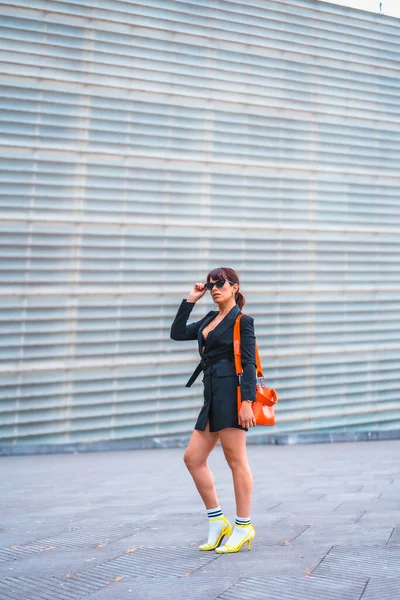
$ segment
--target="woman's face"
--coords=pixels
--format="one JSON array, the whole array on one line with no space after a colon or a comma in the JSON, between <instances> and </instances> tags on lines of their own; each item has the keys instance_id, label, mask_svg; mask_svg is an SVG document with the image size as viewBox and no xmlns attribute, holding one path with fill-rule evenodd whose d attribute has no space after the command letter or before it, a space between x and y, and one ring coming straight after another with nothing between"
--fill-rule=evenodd
<instances>
[{"instance_id":1,"label":"woman's face","mask_svg":"<svg viewBox=\"0 0 400 600\"><path fill-rule=\"evenodd\" d=\"M223 286L219 288L215 285L210 292L213 299L216 304L224 303L233 297L234 299L235 294L238 289L238 284L231 285L226 279ZM219 280L211 278L210 281L212 283Z\"/></svg>"}]
</instances>

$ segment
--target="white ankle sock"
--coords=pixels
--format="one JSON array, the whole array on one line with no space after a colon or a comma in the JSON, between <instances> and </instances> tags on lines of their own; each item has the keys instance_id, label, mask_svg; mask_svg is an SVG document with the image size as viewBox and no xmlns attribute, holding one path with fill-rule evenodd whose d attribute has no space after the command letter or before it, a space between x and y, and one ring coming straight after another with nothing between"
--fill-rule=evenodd
<instances>
[{"instance_id":1,"label":"white ankle sock","mask_svg":"<svg viewBox=\"0 0 400 600\"><path fill-rule=\"evenodd\" d=\"M224 525L224 521L222 519L223 515L222 511L219 505L218 507L211 509L207 510L209 522L209 528L208 543L214 545L221 533L221 531Z\"/></svg>"},{"instance_id":2,"label":"white ankle sock","mask_svg":"<svg viewBox=\"0 0 400 600\"><path fill-rule=\"evenodd\" d=\"M247 525L251 524L251 520L250 517L246 518L244 518L236 516L235 523L235 525Z\"/></svg>"},{"instance_id":3,"label":"white ankle sock","mask_svg":"<svg viewBox=\"0 0 400 600\"><path fill-rule=\"evenodd\" d=\"M235 526L229 539L229 540L225 543L236 547L251 530L251 526L252 527L250 518L244 518L236 517L235 522Z\"/></svg>"},{"instance_id":4,"label":"white ankle sock","mask_svg":"<svg viewBox=\"0 0 400 600\"><path fill-rule=\"evenodd\" d=\"M207 509L208 519L209 517L209 519L223 516L222 510L221 510L220 506L215 507L217 508Z\"/></svg>"}]
</instances>

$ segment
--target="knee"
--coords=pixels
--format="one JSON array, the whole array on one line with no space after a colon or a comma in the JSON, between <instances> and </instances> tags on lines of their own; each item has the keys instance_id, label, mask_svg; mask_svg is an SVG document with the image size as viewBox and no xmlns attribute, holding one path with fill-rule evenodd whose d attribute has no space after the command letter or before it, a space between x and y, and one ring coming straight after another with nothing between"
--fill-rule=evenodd
<instances>
[{"instance_id":1,"label":"knee","mask_svg":"<svg viewBox=\"0 0 400 600\"><path fill-rule=\"evenodd\" d=\"M248 464L246 458L233 454L234 453L225 452L225 457L227 462L229 466L232 471L237 471L243 469L243 468L248 469Z\"/></svg>"},{"instance_id":2,"label":"knee","mask_svg":"<svg viewBox=\"0 0 400 600\"><path fill-rule=\"evenodd\" d=\"M201 467L204 466L205 462L200 460L199 459L196 455L189 451L186 451L184 454L183 459L186 466L189 471L192 471Z\"/></svg>"}]
</instances>

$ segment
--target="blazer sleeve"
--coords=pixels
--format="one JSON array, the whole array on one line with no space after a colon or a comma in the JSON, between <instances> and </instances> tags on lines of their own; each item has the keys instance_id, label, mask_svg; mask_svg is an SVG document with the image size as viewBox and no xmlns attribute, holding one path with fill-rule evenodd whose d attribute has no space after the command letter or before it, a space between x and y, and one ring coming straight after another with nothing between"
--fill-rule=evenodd
<instances>
[{"instance_id":1,"label":"blazer sleeve","mask_svg":"<svg viewBox=\"0 0 400 600\"><path fill-rule=\"evenodd\" d=\"M176 315L171 327L170 334L171 339L179 341L190 340L196 340L197 338L198 331L205 318L209 315L211 311L200 320L187 325L187 321L193 308L195 303L188 302L184 299L179 307Z\"/></svg>"},{"instance_id":2,"label":"blazer sleeve","mask_svg":"<svg viewBox=\"0 0 400 600\"><path fill-rule=\"evenodd\" d=\"M243 372L241 383L241 396L242 400L250 400L255 401L256 387L256 367L255 348L256 340L254 328L254 319L248 315L244 315L241 319L240 325L241 331L241 356Z\"/></svg>"}]
</instances>

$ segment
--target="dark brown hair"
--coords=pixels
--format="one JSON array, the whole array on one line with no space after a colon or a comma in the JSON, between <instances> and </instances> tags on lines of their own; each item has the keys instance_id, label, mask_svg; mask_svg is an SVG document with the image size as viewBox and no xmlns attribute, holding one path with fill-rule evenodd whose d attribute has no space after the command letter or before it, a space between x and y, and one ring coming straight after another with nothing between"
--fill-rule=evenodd
<instances>
[{"instance_id":1,"label":"dark brown hair","mask_svg":"<svg viewBox=\"0 0 400 600\"><path fill-rule=\"evenodd\" d=\"M207 276L207 282L209 282L211 278L215 280L222 279L228 280L232 283L237 283L239 286L239 278L237 274L233 269L224 267L219 267L221 268L216 268L210 271ZM238 290L235 295L235 301L241 310L245 304L245 298L242 293Z\"/></svg>"}]
</instances>

